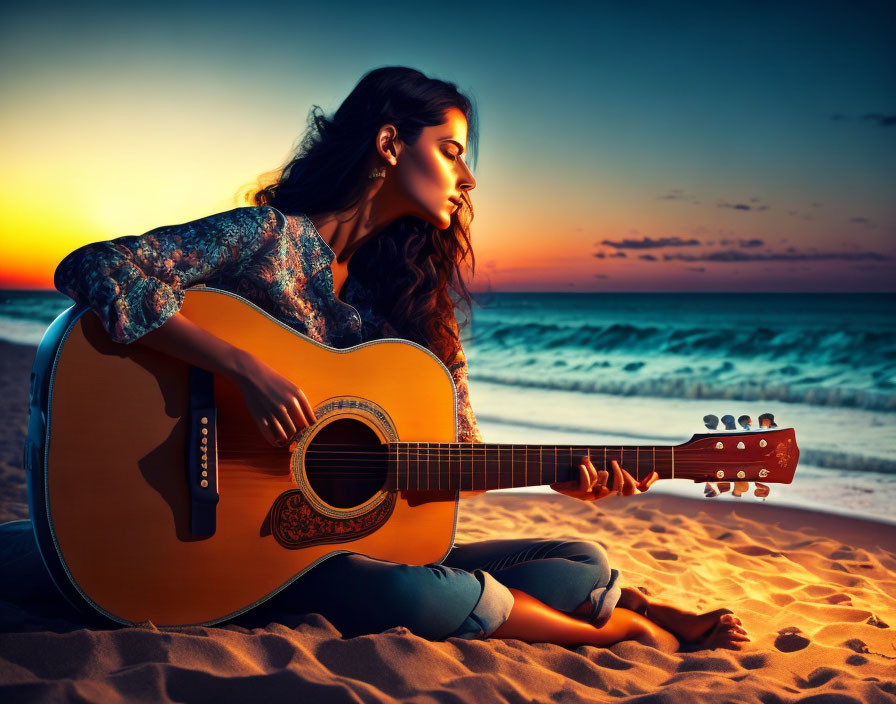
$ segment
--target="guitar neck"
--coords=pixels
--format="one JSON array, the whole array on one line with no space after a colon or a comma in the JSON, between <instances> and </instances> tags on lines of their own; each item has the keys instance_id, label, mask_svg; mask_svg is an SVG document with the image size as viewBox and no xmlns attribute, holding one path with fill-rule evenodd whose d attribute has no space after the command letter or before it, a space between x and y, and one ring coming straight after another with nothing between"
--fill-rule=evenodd
<instances>
[{"instance_id":1,"label":"guitar neck","mask_svg":"<svg viewBox=\"0 0 896 704\"><path fill-rule=\"evenodd\" d=\"M580 458L587 455L596 469L612 472L611 463L614 459L638 481L656 471L660 478L698 478L698 474L686 467L676 466L676 454L681 460L682 448L673 446L573 446L497 444L489 443L423 443L397 442L389 444L389 475L395 483L394 489L433 490L438 489L467 491L515 488L537 486L578 479Z\"/></svg>"}]
</instances>

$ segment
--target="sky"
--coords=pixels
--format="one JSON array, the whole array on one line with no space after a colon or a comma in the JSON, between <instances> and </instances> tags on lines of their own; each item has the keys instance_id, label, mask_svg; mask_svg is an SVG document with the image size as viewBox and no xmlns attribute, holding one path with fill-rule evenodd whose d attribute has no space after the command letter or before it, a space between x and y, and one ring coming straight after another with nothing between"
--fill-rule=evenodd
<instances>
[{"instance_id":1,"label":"sky","mask_svg":"<svg viewBox=\"0 0 896 704\"><path fill-rule=\"evenodd\" d=\"M480 133L472 233L476 262L473 291L896 291L896 51L892 37L896 8L894 2L750 2L655 2L426 4L418 2L248 5L244 3L23 3L0 10L0 288L50 288L56 263L81 244L185 222L243 205L237 195L261 175L284 165L300 141L312 105L332 113L365 72L380 66L405 65L457 84L477 105Z\"/></svg>"}]
</instances>

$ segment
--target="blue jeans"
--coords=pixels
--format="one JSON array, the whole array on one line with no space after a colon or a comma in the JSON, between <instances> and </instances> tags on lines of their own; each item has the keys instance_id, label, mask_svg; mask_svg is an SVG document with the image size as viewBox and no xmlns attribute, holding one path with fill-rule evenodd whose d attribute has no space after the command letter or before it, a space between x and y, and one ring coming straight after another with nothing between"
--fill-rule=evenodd
<instances>
[{"instance_id":1,"label":"blue jeans","mask_svg":"<svg viewBox=\"0 0 896 704\"><path fill-rule=\"evenodd\" d=\"M611 569L604 549L596 542L541 539L505 539L456 544L442 563L415 567L376 559L354 553L338 554L322 562L246 617L233 620L244 625L261 625L287 612L322 613L346 638L402 626L429 640L442 640L449 637L486 638L506 620L514 601L508 588L520 589L559 611L570 613L589 599L592 606L591 618L600 626L607 621L620 596L619 571Z\"/></svg>"},{"instance_id":2,"label":"blue jeans","mask_svg":"<svg viewBox=\"0 0 896 704\"><path fill-rule=\"evenodd\" d=\"M611 569L604 549L596 542L540 539L503 539L455 545L442 563L422 566L411 566L371 558L355 553L344 553L328 558L259 607L230 621L245 626L265 625L274 620L294 621L296 614L321 613L347 638L400 626L431 640L442 640L449 637L486 638L505 621L514 602L508 587L524 591L559 611L571 612L588 599L592 604L591 618L599 625L607 621L620 596L619 571ZM36 614L50 609L54 616L77 617L54 588L37 550L30 521L14 521L0 525L0 600ZM9 622L3 630L15 630L15 624Z\"/></svg>"}]
</instances>

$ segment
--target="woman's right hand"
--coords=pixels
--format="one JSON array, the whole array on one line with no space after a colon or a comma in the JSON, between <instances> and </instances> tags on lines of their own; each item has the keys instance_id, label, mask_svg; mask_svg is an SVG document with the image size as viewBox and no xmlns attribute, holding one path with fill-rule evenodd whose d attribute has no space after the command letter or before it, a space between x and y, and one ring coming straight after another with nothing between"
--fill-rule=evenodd
<instances>
[{"instance_id":1,"label":"woman's right hand","mask_svg":"<svg viewBox=\"0 0 896 704\"><path fill-rule=\"evenodd\" d=\"M267 441L278 448L286 444L302 429L316 421L312 407L299 387L250 353L216 336L178 312L172 316L159 327L140 338L138 343L214 373L227 376L236 383L252 416Z\"/></svg>"},{"instance_id":2,"label":"woman's right hand","mask_svg":"<svg viewBox=\"0 0 896 704\"><path fill-rule=\"evenodd\" d=\"M250 413L267 441L276 447L287 445L298 432L316 421L313 409L301 389L288 379L250 353L243 350L236 370L231 376L238 387Z\"/></svg>"}]
</instances>

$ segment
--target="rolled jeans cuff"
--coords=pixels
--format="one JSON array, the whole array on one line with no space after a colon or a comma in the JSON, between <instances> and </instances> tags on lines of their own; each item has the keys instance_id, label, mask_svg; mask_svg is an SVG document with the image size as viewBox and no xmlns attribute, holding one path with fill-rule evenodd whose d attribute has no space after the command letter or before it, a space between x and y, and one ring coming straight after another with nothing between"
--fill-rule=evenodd
<instances>
[{"instance_id":1,"label":"rolled jeans cuff","mask_svg":"<svg viewBox=\"0 0 896 704\"><path fill-rule=\"evenodd\" d=\"M606 624L621 596L620 575L619 571L615 569L611 569L610 579L607 585L603 587L595 588L590 595L593 607L591 623L596 627L600 627Z\"/></svg>"},{"instance_id":2,"label":"rolled jeans cuff","mask_svg":"<svg viewBox=\"0 0 896 704\"><path fill-rule=\"evenodd\" d=\"M456 631L448 636L466 639L483 639L488 637L506 621L514 604L514 596L507 587L499 582L487 572L477 569L472 572L482 585L482 592L479 600L470 614Z\"/></svg>"}]
</instances>

